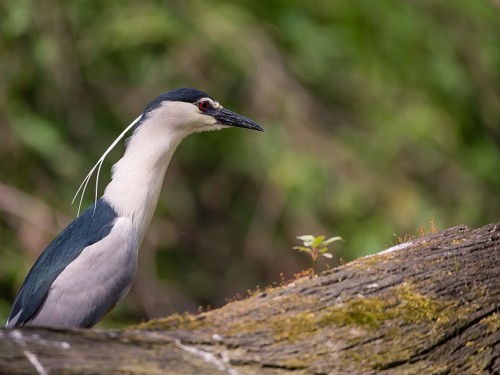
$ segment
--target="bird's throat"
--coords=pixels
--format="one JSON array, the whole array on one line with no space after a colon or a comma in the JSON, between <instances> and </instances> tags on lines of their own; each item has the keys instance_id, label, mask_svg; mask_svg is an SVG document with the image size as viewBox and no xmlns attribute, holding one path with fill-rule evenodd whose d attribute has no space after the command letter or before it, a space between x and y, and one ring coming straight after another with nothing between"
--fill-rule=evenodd
<instances>
[{"instance_id":1,"label":"bird's throat","mask_svg":"<svg viewBox=\"0 0 500 375\"><path fill-rule=\"evenodd\" d=\"M118 215L131 219L137 231L140 244L148 228L158 201L165 174L173 154L183 137L172 134L167 138L163 133L161 138L155 138L154 134L145 133L134 134L123 157L113 166L112 180L107 186L103 197L116 211Z\"/></svg>"}]
</instances>

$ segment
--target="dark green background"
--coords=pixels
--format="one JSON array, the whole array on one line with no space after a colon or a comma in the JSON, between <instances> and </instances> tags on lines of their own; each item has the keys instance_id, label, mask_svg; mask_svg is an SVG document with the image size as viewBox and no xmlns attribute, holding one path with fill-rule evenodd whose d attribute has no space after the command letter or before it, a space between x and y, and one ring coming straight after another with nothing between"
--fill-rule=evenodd
<instances>
[{"instance_id":1,"label":"dark green background","mask_svg":"<svg viewBox=\"0 0 500 375\"><path fill-rule=\"evenodd\" d=\"M220 307L227 299L259 286L264 287L305 269L311 264L305 255L292 250L298 234L341 235L346 242L333 244L335 259L329 266L380 250L397 242L397 237L417 233L421 225L428 230L433 217L439 230L462 223L475 227L498 220L500 211L500 4L497 0L331 1L36 1L0 1L0 320L6 319L13 298L33 262L51 239L77 214L70 202L83 177L115 137L160 93L181 86L195 86L211 94L226 107L250 117L267 128L265 134L235 129L192 136L182 143L169 168L156 214L141 250L137 280L128 298L103 322L103 326L117 326L179 311L196 311L199 306ZM123 152L122 144L107 158L101 177L100 194L109 179L109 170ZM85 195L84 206L93 201L93 185Z\"/></svg>"}]
</instances>

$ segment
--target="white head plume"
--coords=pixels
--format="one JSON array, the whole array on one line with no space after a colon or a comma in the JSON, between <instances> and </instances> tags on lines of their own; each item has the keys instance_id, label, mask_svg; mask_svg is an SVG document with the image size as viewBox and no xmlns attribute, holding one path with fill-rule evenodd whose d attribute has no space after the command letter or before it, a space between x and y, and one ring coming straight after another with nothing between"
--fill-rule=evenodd
<instances>
[{"instance_id":1,"label":"white head plume","mask_svg":"<svg viewBox=\"0 0 500 375\"><path fill-rule=\"evenodd\" d=\"M71 203L73 204L79 193L81 190L81 196L79 201L78 212L78 217L79 215L83 198L86 189L91 177L97 167L97 172L95 190L95 203L97 202L98 190L98 185L100 170L104 161L106 157L121 139L125 136L128 131L136 125L138 121L142 118L143 114L141 114L128 126L124 130L113 142L103 154L98 161L93 167L82 182L74 196Z\"/></svg>"}]
</instances>

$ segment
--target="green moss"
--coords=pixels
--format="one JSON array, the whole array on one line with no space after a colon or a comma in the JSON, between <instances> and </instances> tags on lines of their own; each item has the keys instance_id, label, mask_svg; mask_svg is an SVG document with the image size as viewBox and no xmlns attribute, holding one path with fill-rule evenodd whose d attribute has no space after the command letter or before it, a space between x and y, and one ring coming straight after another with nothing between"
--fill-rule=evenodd
<instances>
[{"instance_id":1,"label":"green moss","mask_svg":"<svg viewBox=\"0 0 500 375\"><path fill-rule=\"evenodd\" d=\"M350 263L350 265L359 268L365 269L366 266L370 266L379 265L384 261L390 259L395 255L391 253L387 253L385 254L378 254L375 256L371 256L360 259Z\"/></svg>"},{"instance_id":2,"label":"green moss","mask_svg":"<svg viewBox=\"0 0 500 375\"><path fill-rule=\"evenodd\" d=\"M394 289L388 298L376 297L363 297L350 300L345 304L339 307L332 307L320 320L321 324L351 325L362 326L372 328L378 328L384 321L401 318L410 323L428 320L445 319L439 314L443 307L432 299L417 292L412 289L409 284L403 284Z\"/></svg>"},{"instance_id":3,"label":"green moss","mask_svg":"<svg viewBox=\"0 0 500 375\"><path fill-rule=\"evenodd\" d=\"M438 321L441 323L445 323L448 319L446 315L442 314L444 304L438 302L413 290L413 289L409 284L405 283L396 288L395 298L401 303L396 310L401 313L401 317L406 321L412 323L424 320Z\"/></svg>"},{"instance_id":4,"label":"green moss","mask_svg":"<svg viewBox=\"0 0 500 375\"><path fill-rule=\"evenodd\" d=\"M128 329L157 330L166 330L189 329L195 329L200 327L204 324L204 320L199 316L194 316L187 313L182 314L173 314L165 318L157 319L152 320L132 327L128 327Z\"/></svg>"},{"instance_id":5,"label":"green moss","mask_svg":"<svg viewBox=\"0 0 500 375\"><path fill-rule=\"evenodd\" d=\"M480 323L485 324L489 333L494 333L500 330L500 318L499 314L495 313L493 313L488 316L484 318L480 321Z\"/></svg>"},{"instance_id":6,"label":"green moss","mask_svg":"<svg viewBox=\"0 0 500 375\"><path fill-rule=\"evenodd\" d=\"M354 326L366 329L376 329L391 320L401 319L405 322L410 323L429 321L433 324L441 324L447 321L447 314L443 313L445 306L413 290L409 284L404 284L393 289L386 297L362 297L354 298L342 304L325 308L316 312L303 312L290 316L274 316L269 323L275 333L275 339L279 341L283 340L292 341L309 336L317 331L330 326Z\"/></svg>"},{"instance_id":7,"label":"green moss","mask_svg":"<svg viewBox=\"0 0 500 375\"><path fill-rule=\"evenodd\" d=\"M341 306L332 308L324 314L319 321L321 326L328 326L334 324L339 326L346 325L351 325L372 328L378 328L382 321L392 317L387 316L385 309L385 302L379 298L356 298Z\"/></svg>"},{"instance_id":8,"label":"green moss","mask_svg":"<svg viewBox=\"0 0 500 375\"><path fill-rule=\"evenodd\" d=\"M311 312L301 313L285 319L273 319L271 326L274 330L275 334L275 338L278 342L284 340L294 342L299 337L308 336L313 333L318 329L317 318L316 314Z\"/></svg>"}]
</instances>

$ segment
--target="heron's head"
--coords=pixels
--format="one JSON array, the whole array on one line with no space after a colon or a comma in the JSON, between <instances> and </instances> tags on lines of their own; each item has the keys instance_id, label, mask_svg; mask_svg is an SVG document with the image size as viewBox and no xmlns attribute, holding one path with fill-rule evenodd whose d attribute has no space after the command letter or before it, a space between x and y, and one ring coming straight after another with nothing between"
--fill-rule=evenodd
<instances>
[{"instance_id":1,"label":"heron's head","mask_svg":"<svg viewBox=\"0 0 500 375\"><path fill-rule=\"evenodd\" d=\"M182 136L185 136L195 132L217 130L228 127L237 127L263 131L264 129L256 123L249 119L243 116L223 108L217 101L207 94L200 90L192 88L179 88L160 95L147 106L140 121L137 124L137 128L144 127L153 127L157 130L164 129L175 132Z\"/></svg>"}]
</instances>

